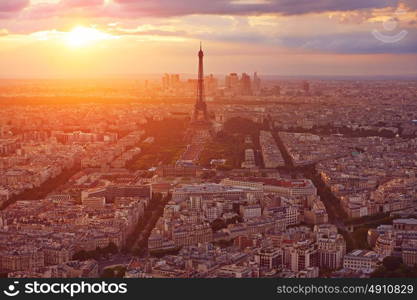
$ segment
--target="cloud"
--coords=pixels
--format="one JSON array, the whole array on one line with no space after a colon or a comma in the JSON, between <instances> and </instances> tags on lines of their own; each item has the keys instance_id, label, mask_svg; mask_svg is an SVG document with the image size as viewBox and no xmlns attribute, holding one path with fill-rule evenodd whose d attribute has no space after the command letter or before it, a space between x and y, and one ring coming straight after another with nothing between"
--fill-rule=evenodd
<instances>
[{"instance_id":1,"label":"cloud","mask_svg":"<svg viewBox=\"0 0 417 300\"><path fill-rule=\"evenodd\" d=\"M57 4L63 7L84 7L99 6L104 4L104 0L62 0Z\"/></svg>"},{"instance_id":2,"label":"cloud","mask_svg":"<svg viewBox=\"0 0 417 300\"><path fill-rule=\"evenodd\" d=\"M9 34L8 30L4 29L0 29L0 37L9 35Z\"/></svg>"},{"instance_id":3,"label":"cloud","mask_svg":"<svg viewBox=\"0 0 417 300\"><path fill-rule=\"evenodd\" d=\"M23 9L29 6L30 2L29 0L0 0L0 19L8 19L16 17Z\"/></svg>"},{"instance_id":4,"label":"cloud","mask_svg":"<svg viewBox=\"0 0 417 300\"><path fill-rule=\"evenodd\" d=\"M71 16L78 17L91 17L100 16L105 3L105 0L62 0L56 3L43 2L31 5L26 9L22 15L22 19L46 19L56 17L67 17Z\"/></svg>"},{"instance_id":5,"label":"cloud","mask_svg":"<svg viewBox=\"0 0 417 300\"><path fill-rule=\"evenodd\" d=\"M406 0L290 0L183 0L113 0L109 2L102 0L62 0L57 3L40 3L30 6L28 16L35 18L42 18L73 15L73 14L92 17L131 18L133 19L141 17L170 17L192 15L258 15L265 14L298 15L336 11L349 11L373 9L389 7L396 7L405 1L409 8L417 6L412 1ZM16 0L16 2L27 2L27 0ZM5 1L10 5L15 1Z\"/></svg>"},{"instance_id":6,"label":"cloud","mask_svg":"<svg viewBox=\"0 0 417 300\"><path fill-rule=\"evenodd\" d=\"M10 12L19 12L24 9L24 18L35 19L71 16L97 18L103 17L135 19L141 17L172 17L192 15L240 15L245 16L252 15L275 14L291 16L313 13L333 12L338 11L344 12L361 11L390 7L394 8L401 4L411 9L417 9L417 5L415 0L302 0L184 0L114 0L110 1L100 0L61 0L57 2L34 2L30 5L30 0L0 0L0 17L9 17Z\"/></svg>"},{"instance_id":7,"label":"cloud","mask_svg":"<svg viewBox=\"0 0 417 300\"><path fill-rule=\"evenodd\" d=\"M20 11L29 5L30 1L28 0L1 0L0 3L0 12L3 13L9 13L16 12Z\"/></svg>"},{"instance_id":8,"label":"cloud","mask_svg":"<svg viewBox=\"0 0 417 300\"><path fill-rule=\"evenodd\" d=\"M417 9L417 2L414 0L402 0L401 3L402 3L407 7L411 8L412 9Z\"/></svg>"},{"instance_id":9,"label":"cloud","mask_svg":"<svg viewBox=\"0 0 417 300\"><path fill-rule=\"evenodd\" d=\"M290 47L315 51L323 53L356 54L417 54L417 30L408 30L405 38L395 43L385 43L375 38L370 32L318 35L310 38L302 37L285 37L280 40L280 44ZM385 32L381 29L380 33L388 37L393 36L399 32Z\"/></svg>"},{"instance_id":10,"label":"cloud","mask_svg":"<svg viewBox=\"0 0 417 300\"><path fill-rule=\"evenodd\" d=\"M188 32L181 30L172 31L164 30L153 29L149 30L131 30L119 29L115 29L113 30L107 30L107 32L113 35L122 36L122 35L149 36L160 36L181 37L179 36L184 37L188 36Z\"/></svg>"},{"instance_id":11,"label":"cloud","mask_svg":"<svg viewBox=\"0 0 417 300\"><path fill-rule=\"evenodd\" d=\"M398 0L242 0L114 0L110 1L98 0L62 0L56 3L34 3L23 11L20 18L24 21L11 23L7 26L0 23L1 28L6 28L13 34L24 34L53 28L61 32L69 29L71 17L84 21L83 25L92 26L116 36L142 36L185 37L189 39L205 40L241 44L278 47L311 51L321 51L327 53L417 53L417 36L414 31L416 19L411 11L409 16L402 16L399 28L409 30L409 34L405 40L393 45L382 44L371 35L373 29L383 29L380 16L393 13L401 1ZM415 0L401 0L407 8L417 7ZM0 0L0 6L10 1ZM317 14L323 12L332 12L328 14ZM109 22L118 25L108 26Z\"/></svg>"},{"instance_id":12,"label":"cloud","mask_svg":"<svg viewBox=\"0 0 417 300\"><path fill-rule=\"evenodd\" d=\"M120 6L120 13L133 16L176 16L196 14L217 14L240 15L273 14L294 15L332 11L346 11L381 8L388 7L395 7L399 4L400 0L316 0L266 0L262 1L227 0L213 0L209 1L203 0L196 0L192 1L186 0L112 0Z\"/></svg>"}]
</instances>

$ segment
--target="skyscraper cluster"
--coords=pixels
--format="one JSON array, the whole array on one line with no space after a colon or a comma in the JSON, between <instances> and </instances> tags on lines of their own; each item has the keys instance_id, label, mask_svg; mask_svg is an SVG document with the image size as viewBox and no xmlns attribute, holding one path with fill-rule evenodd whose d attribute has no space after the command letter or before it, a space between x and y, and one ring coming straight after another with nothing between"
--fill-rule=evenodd
<instances>
[{"instance_id":1,"label":"skyscraper cluster","mask_svg":"<svg viewBox=\"0 0 417 300\"><path fill-rule=\"evenodd\" d=\"M255 72L252 80L251 76L246 73L241 74L240 78L237 73L231 73L225 77L225 85L226 91L232 94L237 95L241 95L248 96L255 95L259 93L261 88L261 80L256 72Z\"/></svg>"}]
</instances>

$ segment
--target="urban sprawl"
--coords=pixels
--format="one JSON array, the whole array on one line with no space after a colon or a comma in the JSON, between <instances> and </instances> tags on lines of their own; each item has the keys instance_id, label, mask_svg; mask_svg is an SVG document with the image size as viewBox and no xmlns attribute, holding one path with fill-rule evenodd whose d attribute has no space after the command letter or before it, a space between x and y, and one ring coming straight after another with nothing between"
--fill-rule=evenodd
<instances>
[{"instance_id":1,"label":"urban sprawl","mask_svg":"<svg viewBox=\"0 0 417 300\"><path fill-rule=\"evenodd\" d=\"M11 278L41 277L70 278L107 276L132 278L177 277L185 278L244 277L373 277L387 272L388 261L399 261L402 272L416 272L417 250L417 82L404 80L305 80L270 78L266 76L231 73L225 77L211 75L204 77L204 105L193 106L200 80L183 80L179 74L165 74L161 80L145 79L106 89L97 82L83 88L51 82L5 81L0 85L0 206L0 273ZM60 97L61 104L30 102ZM198 110L208 117L194 121L193 113ZM73 95L84 97L83 101L67 103Z\"/></svg>"}]
</instances>

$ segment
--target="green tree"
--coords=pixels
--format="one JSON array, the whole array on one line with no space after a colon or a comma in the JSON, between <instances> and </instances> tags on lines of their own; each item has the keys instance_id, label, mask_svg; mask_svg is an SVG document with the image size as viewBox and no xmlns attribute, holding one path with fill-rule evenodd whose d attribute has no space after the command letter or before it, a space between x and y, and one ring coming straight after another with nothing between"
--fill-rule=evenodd
<instances>
[{"instance_id":1,"label":"green tree","mask_svg":"<svg viewBox=\"0 0 417 300\"><path fill-rule=\"evenodd\" d=\"M112 241L104 250L105 253L116 254L118 252L118 248Z\"/></svg>"},{"instance_id":2,"label":"green tree","mask_svg":"<svg viewBox=\"0 0 417 300\"><path fill-rule=\"evenodd\" d=\"M82 250L78 252L73 255L73 260L82 260L80 261L88 259L88 253L84 250Z\"/></svg>"},{"instance_id":3,"label":"green tree","mask_svg":"<svg viewBox=\"0 0 417 300\"><path fill-rule=\"evenodd\" d=\"M104 269L101 275L101 278L114 278L115 276L113 269L109 268L105 268L107 269Z\"/></svg>"},{"instance_id":4,"label":"green tree","mask_svg":"<svg viewBox=\"0 0 417 300\"><path fill-rule=\"evenodd\" d=\"M385 268L389 271L393 271L399 269L402 264L403 264L403 261L401 257L392 256L388 256L383 259L383 264Z\"/></svg>"},{"instance_id":5,"label":"green tree","mask_svg":"<svg viewBox=\"0 0 417 300\"><path fill-rule=\"evenodd\" d=\"M215 232L227 227L227 225L224 220L220 219L218 219L214 220L211 224L211 227L214 232Z\"/></svg>"}]
</instances>

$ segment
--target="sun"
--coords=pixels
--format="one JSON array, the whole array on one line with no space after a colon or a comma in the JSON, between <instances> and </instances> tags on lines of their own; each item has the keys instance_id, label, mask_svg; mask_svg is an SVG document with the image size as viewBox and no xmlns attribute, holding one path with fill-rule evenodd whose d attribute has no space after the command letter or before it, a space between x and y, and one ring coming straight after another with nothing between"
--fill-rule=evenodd
<instances>
[{"instance_id":1,"label":"sun","mask_svg":"<svg viewBox=\"0 0 417 300\"><path fill-rule=\"evenodd\" d=\"M99 41L104 40L110 39L111 35L98 30L94 28L90 28L81 26L77 26L65 35L65 40L68 45L72 47L77 48L87 46Z\"/></svg>"}]
</instances>

